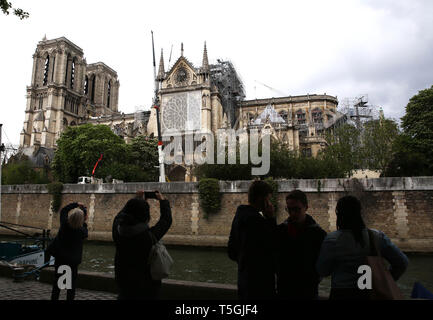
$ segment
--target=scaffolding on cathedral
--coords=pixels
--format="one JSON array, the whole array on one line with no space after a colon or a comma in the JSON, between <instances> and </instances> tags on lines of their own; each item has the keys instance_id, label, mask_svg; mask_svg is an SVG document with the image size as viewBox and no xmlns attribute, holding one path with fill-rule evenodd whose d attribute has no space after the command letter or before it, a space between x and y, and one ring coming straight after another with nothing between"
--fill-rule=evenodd
<instances>
[{"instance_id":1,"label":"scaffolding on cathedral","mask_svg":"<svg viewBox=\"0 0 433 320\"><path fill-rule=\"evenodd\" d=\"M368 94L362 94L354 98L347 98L343 99L342 105L341 112L347 116L348 122L355 125L358 129L362 128L364 123L368 121L375 120L379 119L379 114L380 112L378 107L374 105L368 104Z\"/></svg>"},{"instance_id":2,"label":"scaffolding on cathedral","mask_svg":"<svg viewBox=\"0 0 433 320\"><path fill-rule=\"evenodd\" d=\"M218 89L221 95L221 102L223 107L223 111L227 116L230 127L234 127L236 120L236 107L239 101L245 100L245 93L244 86L240 77L236 71L231 61L223 61L217 58L217 64L210 65L210 77Z\"/></svg>"}]
</instances>

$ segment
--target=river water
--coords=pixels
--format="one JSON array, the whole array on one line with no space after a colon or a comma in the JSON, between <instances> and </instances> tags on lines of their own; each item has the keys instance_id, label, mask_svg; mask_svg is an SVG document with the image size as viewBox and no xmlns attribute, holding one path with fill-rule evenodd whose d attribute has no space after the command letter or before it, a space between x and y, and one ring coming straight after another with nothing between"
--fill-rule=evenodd
<instances>
[{"instance_id":1,"label":"river water","mask_svg":"<svg viewBox=\"0 0 433 320\"><path fill-rule=\"evenodd\" d=\"M191 247L167 246L168 250L174 261L169 279L195 281L213 283L236 284L237 278L237 264L228 258L225 248L203 248ZM419 282L433 293L433 254L407 253L410 263L408 269L398 282L398 284L407 298L410 297L414 282ZM80 266L80 270L92 271L109 273L114 274L114 258L115 248L113 243L87 241L89 242L85 242L83 253L83 261ZM330 285L330 279L329 277L322 280L320 287L321 294L329 295ZM11 237L0 237L0 240L11 240Z\"/></svg>"},{"instance_id":2,"label":"river water","mask_svg":"<svg viewBox=\"0 0 433 320\"><path fill-rule=\"evenodd\" d=\"M237 264L229 259L225 248L168 247L168 250L174 261L169 279L174 279L215 283L236 284L237 278ZM404 275L399 279L398 284L402 290L404 295L409 299L415 281L419 282L433 293L433 254L423 254L419 253L415 254L407 253L410 263L408 268ZM105 272L114 273L114 255L115 249L113 244L104 243L86 242L83 255L83 262L80 268L82 270ZM328 295L330 288L330 277L321 280L320 289L320 293Z\"/></svg>"}]
</instances>

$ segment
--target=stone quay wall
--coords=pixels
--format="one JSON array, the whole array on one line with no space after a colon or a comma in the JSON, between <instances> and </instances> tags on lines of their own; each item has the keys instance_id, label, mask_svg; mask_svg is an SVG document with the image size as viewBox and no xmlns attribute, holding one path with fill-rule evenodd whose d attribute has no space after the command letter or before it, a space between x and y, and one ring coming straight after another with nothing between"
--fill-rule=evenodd
<instances>
[{"instance_id":1,"label":"stone quay wall","mask_svg":"<svg viewBox=\"0 0 433 320\"><path fill-rule=\"evenodd\" d=\"M335 206L340 197L347 194L355 195L362 201L365 221L368 227L382 230L402 249L409 252L433 252L433 177L407 177L403 178L298 180L278 180L278 200L277 221L282 222L287 216L285 209L285 197L292 189L299 189L307 193L309 204L308 211L327 232L336 230ZM62 205L72 202L84 202L88 208L88 216L89 240L112 241L111 231L113 219L127 201L134 196L137 190L160 190L170 202L172 209L173 225L164 237L165 244L200 246L226 246L232 222L237 206L247 202L247 192L251 181L220 181L220 191L223 195L221 212L205 218L199 202L198 182L99 184L89 185L65 184L62 197ZM54 213L50 208L52 198L45 185L2 185L2 201L1 221L50 229L53 236L57 231L59 226L59 213ZM159 217L159 203L155 200L149 200L151 211L151 225L155 223ZM35 229L17 228L24 232L34 233ZM0 227L0 234L13 234L9 231Z\"/></svg>"}]
</instances>

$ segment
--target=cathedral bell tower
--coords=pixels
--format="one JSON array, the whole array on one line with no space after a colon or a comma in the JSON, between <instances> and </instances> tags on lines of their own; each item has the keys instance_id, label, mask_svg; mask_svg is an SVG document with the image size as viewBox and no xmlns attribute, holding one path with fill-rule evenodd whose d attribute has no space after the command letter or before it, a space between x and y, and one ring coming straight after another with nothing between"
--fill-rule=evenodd
<instances>
[{"instance_id":1,"label":"cathedral bell tower","mask_svg":"<svg viewBox=\"0 0 433 320\"><path fill-rule=\"evenodd\" d=\"M24 148L28 147L39 146L47 148L55 148L57 140L62 132L67 126L80 124L90 116L94 116L117 113L118 89L119 85L116 72L101 62L87 65L82 49L64 37L48 40L44 37L38 44L33 57L33 65L31 85L27 87L27 102L23 129L20 135L20 147Z\"/></svg>"}]
</instances>

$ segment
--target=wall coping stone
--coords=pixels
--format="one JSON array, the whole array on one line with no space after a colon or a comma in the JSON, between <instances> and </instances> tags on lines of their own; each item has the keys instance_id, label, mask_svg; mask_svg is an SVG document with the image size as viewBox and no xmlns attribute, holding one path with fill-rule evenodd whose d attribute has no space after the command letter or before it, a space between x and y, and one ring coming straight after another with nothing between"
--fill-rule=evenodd
<instances>
[{"instance_id":1,"label":"wall coping stone","mask_svg":"<svg viewBox=\"0 0 433 320\"><path fill-rule=\"evenodd\" d=\"M352 179L300 179L278 180L278 192L289 192L294 189L299 189L305 192L341 192L357 190L362 191L433 191L433 176L426 176L424 177L396 177ZM198 182L172 182L168 183L150 182L144 182L142 183L132 183L112 184L108 183L100 184L64 184L62 193L67 194L132 194L141 189L148 190L153 190L158 189L167 194L198 193ZM48 193L47 185L3 185L1 188L1 194L43 194ZM251 180L241 180L237 181L220 181L220 191L223 193L247 193Z\"/></svg>"}]
</instances>

